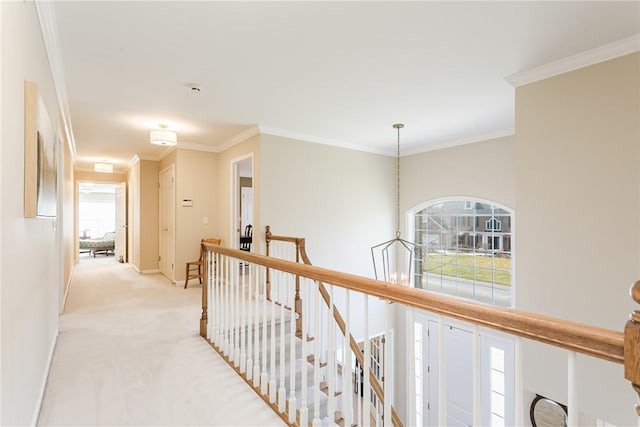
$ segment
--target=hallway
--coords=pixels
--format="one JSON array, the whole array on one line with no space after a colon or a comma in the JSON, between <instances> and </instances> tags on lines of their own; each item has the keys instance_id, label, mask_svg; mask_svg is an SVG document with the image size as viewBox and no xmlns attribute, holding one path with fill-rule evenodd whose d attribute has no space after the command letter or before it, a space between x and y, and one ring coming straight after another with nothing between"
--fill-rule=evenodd
<instances>
[{"instance_id":1,"label":"hallway","mask_svg":"<svg viewBox=\"0 0 640 427\"><path fill-rule=\"evenodd\" d=\"M83 426L106 425L112 426L189 425L234 426L276 426L284 424L232 369L198 336L201 287L196 285L185 290L172 285L161 275L138 275L130 265L116 263L113 257L90 258L82 256L75 268L64 314L60 317L60 331L38 423L43 426Z\"/></svg>"}]
</instances>

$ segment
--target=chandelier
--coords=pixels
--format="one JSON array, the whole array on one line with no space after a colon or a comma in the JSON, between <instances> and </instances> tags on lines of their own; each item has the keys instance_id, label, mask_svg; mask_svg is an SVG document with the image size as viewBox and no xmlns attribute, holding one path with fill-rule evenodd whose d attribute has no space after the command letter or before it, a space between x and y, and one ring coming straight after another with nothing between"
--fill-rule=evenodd
<instances>
[{"instance_id":1,"label":"chandelier","mask_svg":"<svg viewBox=\"0 0 640 427\"><path fill-rule=\"evenodd\" d=\"M395 238L371 247L375 278L381 280L395 284L407 285L410 283L415 249L416 245L412 242L402 239L400 229L400 131L404 126L404 124L394 124L393 128L397 129L397 134L396 185L396 229Z\"/></svg>"}]
</instances>

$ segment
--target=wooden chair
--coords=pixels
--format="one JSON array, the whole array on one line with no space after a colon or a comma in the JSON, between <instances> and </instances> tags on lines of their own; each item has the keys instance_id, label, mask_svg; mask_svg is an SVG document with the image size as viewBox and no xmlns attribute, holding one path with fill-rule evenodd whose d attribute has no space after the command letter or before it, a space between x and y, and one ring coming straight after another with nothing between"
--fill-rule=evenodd
<instances>
[{"instance_id":1,"label":"wooden chair","mask_svg":"<svg viewBox=\"0 0 640 427\"><path fill-rule=\"evenodd\" d=\"M206 252L206 248L204 244L207 243L217 245L221 245L222 239L216 238L201 239L201 246L200 255L199 259L195 261L191 261L186 263L186 277L185 282L184 289L186 289L188 285L188 280L198 278L201 285L204 275L205 270Z\"/></svg>"},{"instance_id":2,"label":"wooden chair","mask_svg":"<svg viewBox=\"0 0 640 427\"><path fill-rule=\"evenodd\" d=\"M248 251L248 253L251 249L252 239L252 225L247 225L245 228L244 235L240 237L240 242L239 249L243 251Z\"/></svg>"}]
</instances>

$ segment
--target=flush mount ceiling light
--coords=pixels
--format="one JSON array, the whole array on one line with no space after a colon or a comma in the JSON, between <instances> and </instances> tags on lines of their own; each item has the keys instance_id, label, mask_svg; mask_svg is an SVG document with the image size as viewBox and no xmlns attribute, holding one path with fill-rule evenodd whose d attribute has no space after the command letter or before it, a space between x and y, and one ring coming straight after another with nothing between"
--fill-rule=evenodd
<instances>
[{"instance_id":1,"label":"flush mount ceiling light","mask_svg":"<svg viewBox=\"0 0 640 427\"><path fill-rule=\"evenodd\" d=\"M177 136L176 132L168 130L168 125L164 124L160 124L159 129L151 130L150 133L150 141L152 144L164 146L175 146L177 143Z\"/></svg>"},{"instance_id":2,"label":"flush mount ceiling light","mask_svg":"<svg viewBox=\"0 0 640 427\"><path fill-rule=\"evenodd\" d=\"M94 168L96 172L108 173L112 173L113 171L113 164L105 163L95 163Z\"/></svg>"}]
</instances>

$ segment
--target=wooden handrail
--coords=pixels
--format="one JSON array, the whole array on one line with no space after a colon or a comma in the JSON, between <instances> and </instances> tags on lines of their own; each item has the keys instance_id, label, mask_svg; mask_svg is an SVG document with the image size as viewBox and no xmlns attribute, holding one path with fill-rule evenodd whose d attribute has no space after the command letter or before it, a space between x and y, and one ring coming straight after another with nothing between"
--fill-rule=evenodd
<instances>
[{"instance_id":1,"label":"wooden handrail","mask_svg":"<svg viewBox=\"0 0 640 427\"><path fill-rule=\"evenodd\" d=\"M350 274L338 272L318 267L272 258L257 254L206 244L208 250L249 262L348 289L416 308L429 311L514 335L530 339L616 363L624 363L624 335L620 332L556 318L513 309L495 307L476 302L462 300L454 297L435 294L419 289L405 287Z\"/></svg>"}]
</instances>

